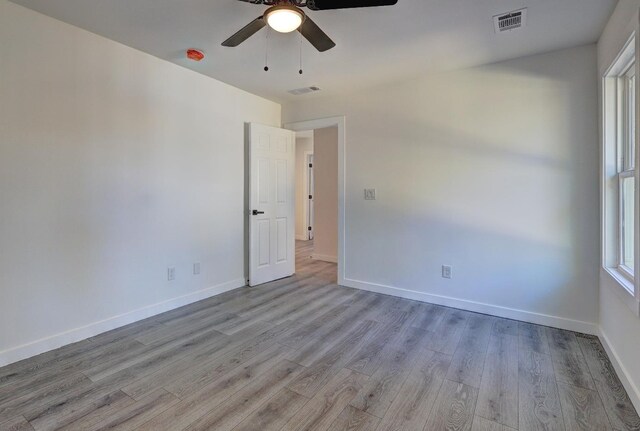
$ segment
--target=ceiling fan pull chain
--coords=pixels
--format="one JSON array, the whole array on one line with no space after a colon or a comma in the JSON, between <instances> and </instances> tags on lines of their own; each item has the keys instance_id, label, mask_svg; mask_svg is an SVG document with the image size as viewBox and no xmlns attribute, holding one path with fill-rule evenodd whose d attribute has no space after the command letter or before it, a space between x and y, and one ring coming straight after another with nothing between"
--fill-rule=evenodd
<instances>
[{"instance_id":1,"label":"ceiling fan pull chain","mask_svg":"<svg viewBox=\"0 0 640 431\"><path fill-rule=\"evenodd\" d=\"M302 34L299 33L300 37L299 36L300 44L299 50L300 56L300 65L299 74L302 75L303 73L303 43Z\"/></svg>"},{"instance_id":2,"label":"ceiling fan pull chain","mask_svg":"<svg viewBox=\"0 0 640 431\"><path fill-rule=\"evenodd\" d=\"M269 28L267 28L266 37L266 41L265 60L265 64L264 71L267 72L269 71L268 63L269 45L269 37L270 33Z\"/></svg>"}]
</instances>

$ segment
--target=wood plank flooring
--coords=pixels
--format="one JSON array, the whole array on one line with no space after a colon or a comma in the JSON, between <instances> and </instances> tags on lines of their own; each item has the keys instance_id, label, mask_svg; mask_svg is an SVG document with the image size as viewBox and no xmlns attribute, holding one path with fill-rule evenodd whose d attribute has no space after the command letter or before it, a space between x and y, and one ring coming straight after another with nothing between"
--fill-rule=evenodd
<instances>
[{"instance_id":1,"label":"wood plank flooring","mask_svg":"<svg viewBox=\"0 0 640 431\"><path fill-rule=\"evenodd\" d=\"M312 242L297 243L297 275L256 288L241 288L0 369L0 431L17 430L222 430L249 431L278 430L510 431L517 430L640 430L640 420L598 339L594 337L336 286L336 265L311 260Z\"/></svg>"}]
</instances>

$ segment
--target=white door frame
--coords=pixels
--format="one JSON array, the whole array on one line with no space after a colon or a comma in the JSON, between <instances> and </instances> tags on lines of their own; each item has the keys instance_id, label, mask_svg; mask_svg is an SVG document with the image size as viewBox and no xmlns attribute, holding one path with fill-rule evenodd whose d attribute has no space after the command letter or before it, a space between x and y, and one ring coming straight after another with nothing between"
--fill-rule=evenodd
<instances>
[{"instance_id":1,"label":"white door frame","mask_svg":"<svg viewBox=\"0 0 640 431\"><path fill-rule=\"evenodd\" d=\"M346 116L331 117L306 121L286 123L283 128L294 131L303 131L319 129L338 126L338 254L337 265L338 269L337 278L338 285L344 285L346 265L345 256L346 242L346 192L345 188L346 184Z\"/></svg>"},{"instance_id":2,"label":"white door frame","mask_svg":"<svg viewBox=\"0 0 640 431\"><path fill-rule=\"evenodd\" d=\"M314 215L311 209L313 205L313 198L309 200L309 196L314 196L316 191L311 189L312 180L310 176L310 171L314 170L307 165L314 163L309 161L310 157L312 160L314 153L311 151L304 151L305 167L305 172L304 179L306 187L305 192L305 199L304 212L303 210L306 225L305 227L306 239L311 240L309 233L310 231L313 236L314 223L313 218ZM307 229L311 226L312 230Z\"/></svg>"}]
</instances>

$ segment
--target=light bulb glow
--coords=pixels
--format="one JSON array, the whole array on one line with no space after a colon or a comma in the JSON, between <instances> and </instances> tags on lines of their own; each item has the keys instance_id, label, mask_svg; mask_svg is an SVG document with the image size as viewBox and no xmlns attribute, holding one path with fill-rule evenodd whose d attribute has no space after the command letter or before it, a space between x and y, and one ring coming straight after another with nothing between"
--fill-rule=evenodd
<instances>
[{"instance_id":1,"label":"light bulb glow","mask_svg":"<svg viewBox=\"0 0 640 431\"><path fill-rule=\"evenodd\" d=\"M289 33L298 29L303 21L304 15L300 11L290 8L275 8L266 12L266 18L268 25L275 30L281 33Z\"/></svg>"}]
</instances>

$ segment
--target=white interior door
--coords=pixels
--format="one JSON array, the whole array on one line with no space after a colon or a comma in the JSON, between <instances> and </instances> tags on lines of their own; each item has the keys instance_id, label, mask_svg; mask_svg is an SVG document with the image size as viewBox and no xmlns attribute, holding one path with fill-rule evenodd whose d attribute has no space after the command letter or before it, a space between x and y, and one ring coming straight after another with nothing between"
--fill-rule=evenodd
<instances>
[{"instance_id":1,"label":"white interior door","mask_svg":"<svg viewBox=\"0 0 640 431\"><path fill-rule=\"evenodd\" d=\"M249 286L255 286L295 274L295 135L292 131L256 124L250 124L249 164L250 168L249 183L249 208L250 212L249 233Z\"/></svg>"}]
</instances>

